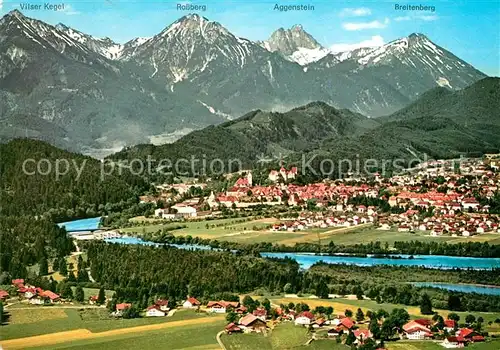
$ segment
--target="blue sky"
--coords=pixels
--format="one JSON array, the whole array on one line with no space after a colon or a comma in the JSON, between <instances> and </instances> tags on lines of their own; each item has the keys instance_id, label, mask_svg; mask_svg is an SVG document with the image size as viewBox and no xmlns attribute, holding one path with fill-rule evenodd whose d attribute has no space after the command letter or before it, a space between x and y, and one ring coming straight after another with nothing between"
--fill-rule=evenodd
<instances>
[{"instance_id":1,"label":"blue sky","mask_svg":"<svg viewBox=\"0 0 500 350\"><path fill-rule=\"evenodd\" d=\"M207 6L207 11L197 11L208 19L218 21L235 34L253 40L264 40L279 27L288 28L295 24L300 24L323 45L337 51L360 46L381 44L417 32L424 33L432 40L487 74L500 76L500 0L438 1L399 1L314 0L284 1L280 2L264 0L206 0L179 1L165 0L103 0L99 1L79 0L55 0L52 4L64 3L66 7L64 12L43 11L22 11L25 15L54 24L61 22L81 31L100 37L106 36L118 42L125 42L133 38L152 36L190 11L180 11L176 9L177 3L188 3ZM275 3L282 5L310 4L315 6L315 11L281 12L273 10ZM435 6L435 11L413 11L395 10L395 4ZM4 14L13 9L20 9L20 1L0 0L0 14ZM39 0L33 0L28 3L44 3Z\"/></svg>"}]
</instances>

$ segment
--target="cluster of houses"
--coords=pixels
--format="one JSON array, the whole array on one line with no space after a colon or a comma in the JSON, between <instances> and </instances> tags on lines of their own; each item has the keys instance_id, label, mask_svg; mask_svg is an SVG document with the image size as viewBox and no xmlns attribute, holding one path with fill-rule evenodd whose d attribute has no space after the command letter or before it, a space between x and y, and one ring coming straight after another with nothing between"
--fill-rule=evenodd
<instances>
[{"instance_id":1,"label":"cluster of houses","mask_svg":"<svg viewBox=\"0 0 500 350\"><path fill-rule=\"evenodd\" d=\"M363 224L370 223L374 223L377 217L376 212L370 215L359 213L342 213L340 214L335 212L323 213L310 213L305 210L299 218L291 220L286 220L271 226L271 231L275 232L278 231L286 231L291 232L302 231L307 229L318 228L343 227L352 227Z\"/></svg>"},{"instance_id":2,"label":"cluster of houses","mask_svg":"<svg viewBox=\"0 0 500 350\"><path fill-rule=\"evenodd\" d=\"M35 305L53 304L61 301L61 297L57 294L49 290L43 290L42 288L33 286L25 283L24 279L12 279L12 285L15 289L19 297L25 300L29 303ZM0 300L4 301L9 298L9 293L4 290L0 290Z\"/></svg>"},{"instance_id":3,"label":"cluster of houses","mask_svg":"<svg viewBox=\"0 0 500 350\"><path fill-rule=\"evenodd\" d=\"M145 314L146 317L163 317L168 315L172 308L170 306L168 300L164 299L158 299L146 309ZM132 303L120 303L116 304L115 311L111 312L111 316L116 317L122 317L124 312L128 309L132 307ZM182 307L188 309L194 309L198 308L202 305L196 298L192 297L188 297L183 303Z\"/></svg>"},{"instance_id":4,"label":"cluster of houses","mask_svg":"<svg viewBox=\"0 0 500 350\"><path fill-rule=\"evenodd\" d=\"M418 210L410 210L398 215L394 214L385 218L380 218L378 225L380 230L388 230L394 227L400 232L407 232L426 231L432 236L439 236L444 235L469 237L474 235L486 233L500 233L500 219L498 215L468 213L450 214L442 215L438 213L434 213L431 217L426 217L422 218L419 214Z\"/></svg>"},{"instance_id":5,"label":"cluster of houses","mask_svg":"<svg viewBox=\"0 0 500 350\"><path fill-rule=\"evenodd\" d=\"M353 344L362 345L368 339L373 339L373 334L366 326L367 322L363 321L358 323L350 318L342 314L338 315L331 319L321 315L316 315L309 311L305 311L298 313L292 310L284 311L279 308L275 310L278 316L277 321L291 321L296 325L310 328L317 330L321 329L325 330L328 338L335 338L347 334L352 333L355 339ZM470 343L482 342L486 340L482 335L471 328L458 328L457 323L453 320L445 320L443 329L438 333L447 335L441 345L447 348L460 348L465 346ZM238 302L232 310L242 315L239 321L230 323L225 327L225 331L229 334L241 332L264 332L266 329L267 311L263 308L258 308L251 313L242 312ZM400 335L401 339L416 340L429 340L434 339L436 334L432 328L436 323L429 319L416 319L408 322L403 326Z\"/></svg>"},{"instance_id":6,"label":"cluster of houses","mask_svg":"<svg viewBox=\"0 0 500 350\"><path fill-rule=\"evenodd\" d=\"M297 167L291 167L289 171L282 166L279 170L280 171L272 170L271 170L268 176L268 179L273 182L277 182L281 179L284 181L288 181L293 180L297 177L298 173L298 171Z\"/></svg>"},{"instance_id":7,"label":"cluster of houses","mask_svg":"<svg viewBox=\"0 0 500 350\"><path fill-rule=\"evenodd\" d=\"M456 322L453 320L445 320L443 331L445 331L449 334L454 334L454 335L446 337L442 343L443 346L447 348L459 348L464 347L469 343L482 342L486 340L482 335L470 328L458 328ZM431 329L433 322L428 319L417 319L409 322L402 327L406 338L413 340L426 340L434 338L434 334Z\"/></svg>"}]
</instances>

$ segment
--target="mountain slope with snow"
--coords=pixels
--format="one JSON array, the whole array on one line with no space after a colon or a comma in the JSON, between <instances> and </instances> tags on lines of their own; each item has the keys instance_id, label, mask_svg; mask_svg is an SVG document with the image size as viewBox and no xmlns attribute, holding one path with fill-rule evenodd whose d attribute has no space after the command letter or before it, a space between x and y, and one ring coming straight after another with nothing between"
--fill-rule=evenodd
<instances>
[{"instance_id":1,"label":"mountain slope with snow","mask_svg":"<svg viewBox=\"0 0 500 350\"><path fill-rule=\"evenodd\" d=\"M277 30L266 42L255 42L236 36L221 24L198 15L188 15L179 19L154 36L147 38L137 38L124 44L97 38L61 24L54 26L24 16L17 10L0 18L0 121L4 127L0 137L26 135L56 140L61 145L108 148L148 140L153 136L171 133L184 128L195 129L229 120L255 109L285 111L312 101L323 101L336 108L344 108L373 117L390 114L412 102L427 90L440 86L456 91L484 78L484 74L421 34L413 34L377 48L364 48L334 54L321 45L300 26Z\"/></svg>"}]
</instances>

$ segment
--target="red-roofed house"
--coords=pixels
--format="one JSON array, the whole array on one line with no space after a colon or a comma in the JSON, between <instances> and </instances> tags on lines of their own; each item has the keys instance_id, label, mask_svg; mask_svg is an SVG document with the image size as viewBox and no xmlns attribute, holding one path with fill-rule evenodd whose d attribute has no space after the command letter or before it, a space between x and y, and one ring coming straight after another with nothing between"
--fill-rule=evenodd
<instances>
[{"instance_id":1,"label":"red-roofed house","mask_svg":"<svg viewBox=\"0 0 500 350\"><path fill-rule=\"evenodd\" d=\"M448 337L442 342L443 347L448 348L461 348L465 347L466 341L463 337L457 336L451 336L453 337Z\"/></svg>"},{"instance_id":2,"label":"red-roofed house","mask_svg":"<svg viewBox=\"0 0 500 350\"><path fill-rule=\"evenodd\" d=\"M371 338L373 338L373 335L370 330L366 329L358 329L353 331L354 335L356 338L356 343L364 343L365 340Z\"/></svg>"},{"instance_id":3,"label":"red-roofed house","mask_svg":"<svg viewBox=\"0 0 500 350\"><path fill-rule=\"evenodd\" d=\"M132 304L128 303L118 303L120 304L116 304L116 311L112 312L111 315L116 317L120 317L122 316L124 311L127 309L132 307Z\"/></svg>"},{"instance_id":4,"label":"red-roofed house","mask_svg":"<svg viewBox=\"0 0 500 350\"><path fill-rule=\"evenodd\" d=\"M162 311L169 311L170 309L168 305L169 304L168 300L162 299L158 299L155 303L156 306Z\"/></svg>"},{"instance_id":5,"label":"red-roofed house","mask_svg":"<svg viewBox=\"0 0 500 350\"><path fill-rule=\"evenodd\" d=\"M320 319L316 319L313 323L313 327L315 328L319 328L323 326L324 324L325 326L326 320L323 318L318 318Z\"/></svg>"},{"instance_id":6,"label":"red-roofed house","mask_svg":"<svg viewBox=\"0 0 500 350\"><path fill-rule=\"evenodd\" d=\"M337 328L343 330L350 330L353 328L354 324L354 323L350 318L346 317L345 317L340 320L340 321Z\"/></svg>"},{"instance_id":7,"label":"red-roofed house","mask_svg":"<svg viewBox=\"0 0 500 350\"><path fill-rule=\"evenodd\" d=\"M121 304L116 304L116 310L111 313L111 316L120 317L124 316L123 315L123 311L124 311L132 307L132 304L128 303L119 303Z\"/></svg>"},{"instance_id":8,"label":"red-roofed house","mask_svg":"<svg viewBox=\"0 0 500 350\"><path fill-rule=\"evenodd\" d=\"M155 305L154 305L147 307L146 316L149 317L161 317L166 316L166 312L161 310L160 310L159 306Z\"/></svg>"},{"instance_id":9,"label":"red-roofed house","mask_svg":"<svg viewBox=\"0 0 500 350\"><path fill-rule=\"evenodd\" d=\"M197 299L193 297L189 297L183 304L183 308L195 308L200 306L201 304Z\"/></svg>"},{"instance_id":10,"label":"red-roofed house","mask_svg":"<svg viewBox=\"0 0 500 350\"><path fill-rule=\"evenodd\" d=\"M60 296L57 294L49 290L47 290L40 293L40 296L48 300L52 303L56 302L60 300Z\"/></svg>"},{"instance_id":11,"label":"red-roofed house","mask_svg":"<svg viewBox=\"0 0 500 350\"><path fill-rule=\"evenodd\" d=\"M245 306L241 305L240 306L234 309L234 313L235 312L238 314L243 314L247 312L247 308Z\"/></svg>"},{"instance_id":12,"label":"red-roofed house","mask_svg":"<svg viewBox=\"0 0 500 350\"><path fill-rule=\"evenodd\" d=\"M265 322L266 320L267 314L267 310L264 308L260 307L256 309L255 309L252 314L258 318Z\"/></svg>"},{"instance_id":13,"label":"red-roofed house","mask_svg":"<svg viewBox=\"0 0 500 350\"><path fill-rule=\"evenodd\" d=\"M9 293L8 292L4 290L0 290L0 300L4 301L9 297Z\"/></svg>"},{"instance_id":14,"label":"red-roofed house","mask_svg":"<svg viewBox=\"0 0 500 350\"><path fill-rule=\"evenodd\" d=\"M12 285L18 288L20 288L24 286L24 279L13 279L12 281Z\"/></svg>"},{"instance_id":15,"label":"red-roofed house","mask_svg":"<svg viewBox=\"0 0 500 350\"><path fill-rule=\"evenodd\" d=\"M433 335L430 329L431 324L431 320L425 319L416 319L418 320L413 320L405 324L403 327L405 334L408 339L417 340L422 340L432 338Z\"/></svg>"},{"instance_id":16,"label":"red-roofed house","mask_svg":"<svg viewBox=\"0 0 500 350\"><path fill-rule=\"evenodd\" d=\"M260 332L266 329L266 323L257 317L252 314L247 314L247 315L241 318L239 322L239 326L243 329L248 332L254 331L256 332Z\"/></svg>"},{"instance_id":17,"label":"red-roofed house","mask_svg":"<svg viewBox=\"0 0 500 350\"><path fill-rule=\"evenodd\" d=\"M466 339L466 340L473 341L475 336L476 337L477 337L475 341L482 341L484 340L480 334L472 329L468 328L460 328L456 333L457 336L460 336Z\"/></svg>"},{"instance_id":18,"label":"red-roofed house","mask_svg":"<svg viewBox=\"0 0 500 350\"><path fill-rule=\"evenodd\" d=\"M133 305L130 303L118 303L120 304L116 304L116 310L119 311L123 311L131 307Z\"/></svg>"},{"instance_id":19,"label":"red-roofed house","mask_svg":"<svg viewBox=\"0 0 500 350\"><path fill-rule=\"evenodd\" d=\"M305 311L301 313L295 318L295 324L298 325L310 325L314 320L315 319L313 314L312 313L308 311Z\"/></svg>"},{"instance_id":20,"label":"red-roofed house","mask_svg":"<svg viewBox=\"0 0 500 350\"><path fill-rule=\"evenodd\" d=\"M239 302L235 302L217 301L210 301L207 305L207 309L210 309L210 312L219 313L225 313L228 308L232 308L235 309L239 307Z\"/></svg>"},{"instance_id":21,"label":"red-roofed house","mask_svg":"<svg viewBox=\"0 0 500 350\"><path fill-rule=\"evenodd\" d=\"M455 330L456 326L457 326L455 321L447 319L447 320L444 321L444 328L442 328L448 332L448 333L454 330Z\"/></svg>"},{"instance_id":22,"label":"red-roofed house","mask_svg":"<svg viewBox=\"0 0 500 350\"><path fill-rule=\"evenodd\" d=\"M238 333L242 332L242 330L239 326L234 323L230 323L225 327L225 331L229 334L234 333Z\"/></svg>"},{"instance_id":23,"label":"red-roofed house","mask_svg":"<svg viewBox=\"0 0 500 350\"><path fill-rule=\"evenodd\" d=\"M471 342L481 342L485 341L485 338L481 335L474 335L471 340L473 341Z\"/></svg>"}]
</instances>

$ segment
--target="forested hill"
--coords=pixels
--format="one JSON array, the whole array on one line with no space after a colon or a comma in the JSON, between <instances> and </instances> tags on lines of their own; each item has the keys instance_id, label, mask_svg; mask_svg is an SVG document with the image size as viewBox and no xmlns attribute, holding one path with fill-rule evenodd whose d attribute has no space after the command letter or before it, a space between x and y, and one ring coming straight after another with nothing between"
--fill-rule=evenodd
<instances>
[{"instance_id":1,"label":"forested hill","mask_svg":"<svg viewBox=\"0 0 500 350\"><path fill-rule=\"evenodd\" d=\"M123 170L122 175L109 175L101 179L101 162L92 158L69 152L59 149L41 141L25 139L17 139L5 144L0 144L0 215L35 215L49 213L53 219L62 219L78 217L95 216L100 209L112 207L121 203L137 201L137 195L144 190L149 186L140 178L132 175ZM35 169L37 163L41 165L40 169L45 173L49 163L52 168L51 173L44 175ZM57 178L54 168L58 159L61 171L66 173ZM32 175L27 174L23 169L23 163L28 160L25 167ZM38 162L44 158L43 164Z\"/></svg>"},{"instance_id":2,"label":"forested hill","mask_svg":"<svg viewBox=\"0 0 500 350\"><path fill-rule=\"evenodd\" d=\"M285 113L269 112L258 110L250 112L238 119L190 133L172 144L158 146L146 145L139 145L125 149L109 157L118 160L140 158L145 159L149 154L154 159L167 159L174 160L194 156L200 159L205 155L207 159L240 159L245 167L255 165L259 156L274 157L283 157L293 153L301 152L317 148L322 141L330 137L344 137L358 135L379 125L377 121L345 109L336 109L322 102L313 102L301 107L293 109Z\"/></svg>"},{"instance_id":3,"label":"forested hill","mask_svg":"<svg viewBox=\"0 0 500 350\"><path fill-rule=\"evenodd\" d=\"M335 137L325 140L317 149L313 150L306 155L307 159L314 158L313 167L317 167L323 159L352 159L354 155L358 155L360 159L391 160L400 159L404 160L427 157L436 159L445 158L454 158L463 155L478 155L482 153L497 153L500 149L500 98L500 78L486 78L460 91L452 92L443 88L433 89L425 94L413 104L389 116L376 119L382 124L358 136L340 139ZM374 170L381 171L380 167Z\"/></svg>"},{"instance_id":4,"label":"forested hill","mask_svg":"<svg viewBox=\"0 0 500 350\"><path fill-rule=\"evenodd\" d=\"M306 160L313 158L312 166L318 168L321 160L328 159L336 163L342 159L373 159L382 160L423 158L423 154L435 158L447 158L498 151L500 147L500 78L486 78L462 90L454 92L441 88L431 90L411 105L390 116L373 119L345 110L338 110L321 102L312 103L285 113L273 113L258 111L251 112L237 120L191 133L174 143L160 146L144 145L128 148L112 156L112 159L146 158L149 154L155 159L168 159L172 161L193 156L200 158L205 154L207 159L240 159L246 167L256 167L259 158L283 159L287 162L300 165L304 154Z\"/></svg>"},{"instance_id":5,"label":"forested hill","mask_svg":"<svg viewBox=\"0 0 500 350\"><path fill-rule=\"evenodd\" d=\"M420 117L449 118L460 124L467 125L471 125L477 123L485 125L488 124L500 125L500 78L489 77L481 80L473 84L462 90L456 91L452 91L443 87L436 88L429 91L422 95L420 99L393 114L389 116L380 118L380 121L388 121L407 120Z\"/></svg>"}]
</instances>

